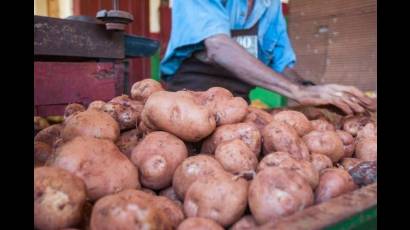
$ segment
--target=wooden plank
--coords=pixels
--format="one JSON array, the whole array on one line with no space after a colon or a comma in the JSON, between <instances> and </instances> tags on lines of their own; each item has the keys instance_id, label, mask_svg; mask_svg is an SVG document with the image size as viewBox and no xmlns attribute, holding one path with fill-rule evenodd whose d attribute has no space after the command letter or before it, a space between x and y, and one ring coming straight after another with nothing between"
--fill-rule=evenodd
<instances>
[{"instance_id":1,"label":"wooden plank","mask_svg":"<svg viewBox=\"0 0 410 230\"><path fill-rule=\"evenodd\" d=\"M310 230L321 229L337 223L356 214L374 206L377 205L377 183L374 183L351 192L332 199L328 201L305 209L292 215L278 219L277 221L267 223L259 228L260 230L275 229L280 230L284 229L301 230Z\"/></svg>"},{"instance_id":2,"label":"wooden plank","mask_svg":"<svg viewBox=\"0 0 410 230\"><path fill-rule=\"evenodd\" d=\"M59 13L59 4L58 0L49 0L47 1L48 5L48 15L46 16L51 17L58 18L60 14Z\"/></svg>"},{"instance_id":3,"label":"wooden plank","mask_svg":"<svg viewBox=\"0 0 410 230\"><path fill-rule=\"evenodd\" d=\"M35 57L70 57L93 58L120 59L124 58L124 49L123 32L106 31L105 25L73 20L67 20L47 17L35 16L34 19L34 51Z\"/></svg>"},{"instance_id":4,"label":"wooden plank","mask_svg":"<svg viewBox=\"0 0 410 230\"><path fill-rule=\"evenodd\" d=\"M75 102L80 103L87 104L94 100L102 100L106 101L124 93L124 68L123 64L82 62L78 63L68 62L70 63L50 62L34 62L34 104L38 107L37 112L41 115L52 115L66 104Z\"/></svg>"}]
</instances>

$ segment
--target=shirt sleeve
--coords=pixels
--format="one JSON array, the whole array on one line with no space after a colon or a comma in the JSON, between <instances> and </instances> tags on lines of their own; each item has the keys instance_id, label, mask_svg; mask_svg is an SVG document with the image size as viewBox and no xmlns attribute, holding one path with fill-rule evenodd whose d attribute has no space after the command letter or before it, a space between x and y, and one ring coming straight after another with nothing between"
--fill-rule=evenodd
<instances>
[{"instance_id":1,"label":"shirt sleeve","mask_svg":"<svg viewBox=\"0 0 410 230\"><path fill-rule=\"evenodd\" d=\"M224 6L220 0L174 0L172 12L172 28L170 40L163 62L163 64L167 63L167 66L175 68L179 67L174 63L179 63L186 58L192 55L194 51L203 49L204 47L203 41L209 37L218 34L225 34L230 36L230 24L229 17ZM173 72L176 70L164 68L164 72Z\"/></svg>"},{"instance_id":2,"label":"shirt sleeve","mask_svg":"<svg viewBox=\"0 0 410 230\"><path fill-rule=\"evenodd\" d=\"M293 67L296 62L296 56L291 44L287 31L287 24L282 12L282 7L280 3L279 9L275 22L276 26L274 27L277 29L278 39L273 51L273 57L272 68L279 72L283 72L286 67Z\"/></svg>"}]
</instances>

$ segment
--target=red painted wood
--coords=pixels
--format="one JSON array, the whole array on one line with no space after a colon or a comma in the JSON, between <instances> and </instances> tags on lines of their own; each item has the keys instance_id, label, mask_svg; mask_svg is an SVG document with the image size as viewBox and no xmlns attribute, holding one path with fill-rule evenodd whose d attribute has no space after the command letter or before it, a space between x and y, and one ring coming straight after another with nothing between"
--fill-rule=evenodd
<instances>
[{"instance_id":1,"label":"red painted wood","mask_svg":"<svg viewBox=\"0 0 410 230\"><path fill-rule=\"evenodd\" d=\"M38 115L51 115L62 114L64 107L60 106L70 103L76 103L87 104L94 100L103 100L107 101L116 96L122 94L123 88L123 65L110 63L88 63L84 62L80 63L41 62L35 62L34 69L35 107L36 105Z\"/></svg>"},{"instance_id":2,"label":"red painted wood","mask_svg":"<svg viewBox=\"0 0 410 230\"><path fill-rule=\"evenodd\" d=\"M134 21L127 26L127 33L137 35L148 37L150 36L149 25L149 0L119 0L119 9L132 13L134 17ZM74 15L82 15L95 16L97 11L100 9L112 9L112 5L111 0L74 0ZM128 72L129 72L129 84L130 86L135 82L145 78L151 78L150 58L139 58L137 59L131 59Z\"/></svg>"},{"instance_id":3,"label":"red painted wood","mask_svg":"<svg viewBox=\"0 0 410 230\"><path fill-rule=\"evenodd\" d=\"M168 5L169 4L165 4L161 3L159 10L160 10L160 34L161 48L160 53L161 59L165 53L170 37L171 31L171 22L172 24L171 10Z\"/></svg>"}]
</instances>

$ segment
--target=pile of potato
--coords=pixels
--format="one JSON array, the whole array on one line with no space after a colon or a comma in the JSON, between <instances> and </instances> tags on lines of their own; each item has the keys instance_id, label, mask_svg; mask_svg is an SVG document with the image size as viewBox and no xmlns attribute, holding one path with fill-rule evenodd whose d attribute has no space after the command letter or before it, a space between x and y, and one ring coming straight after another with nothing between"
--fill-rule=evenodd
<instances>
[{"instance_id":1,"label":"pile of potato","mask_svg":"<svg viewBox=\"0 0 410 230\"><path fill-rule=\"evenodd\" d=\"M234 96L226 89L215 87L203 92L184 91L172 92L165 91L158 82L148 79L133 84L130 96L122 95L107 102L95 101L85 107L78 104L68 105L64 114L64 123L40 127L34 139L34 194L35 228L40 229L89 229L93 230L114 229L237 229L253 229L268 222L286 216L376 181L377 139L376 121L366 114L344 117L336 122L316 113L286 109L267 111L249 107L245 100Z\"/></svg>"}]
</instances>

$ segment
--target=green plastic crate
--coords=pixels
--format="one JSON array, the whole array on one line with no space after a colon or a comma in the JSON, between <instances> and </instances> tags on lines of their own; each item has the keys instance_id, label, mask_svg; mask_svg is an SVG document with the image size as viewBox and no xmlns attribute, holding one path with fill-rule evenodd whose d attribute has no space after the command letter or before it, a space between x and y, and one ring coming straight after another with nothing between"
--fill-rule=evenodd
<instances>
[{"instance_id":1,"label":"green plastic crate","mask_svg":"<svg viewBox=\"0 0 410 230\"><path fill-rule=\"evenodd\" d=\"M377 205L357 214L338 223L334 225L327 228L325 229L328 230L373 230L377 229Z\"/></svg>"},{"instance_id":2,"label":"green plastic crate","mask_svg":"<svg viewBox=\"0 0 410 230\"><path fill-rule=\"evenodd\" d=\"M275 108L282 107L287 105L287 98L277 93L258 87L256 87L250 91L249 96L250 100L253 101L258 100L265 104L268 108Z\"/></svg>"}]
</instances>

